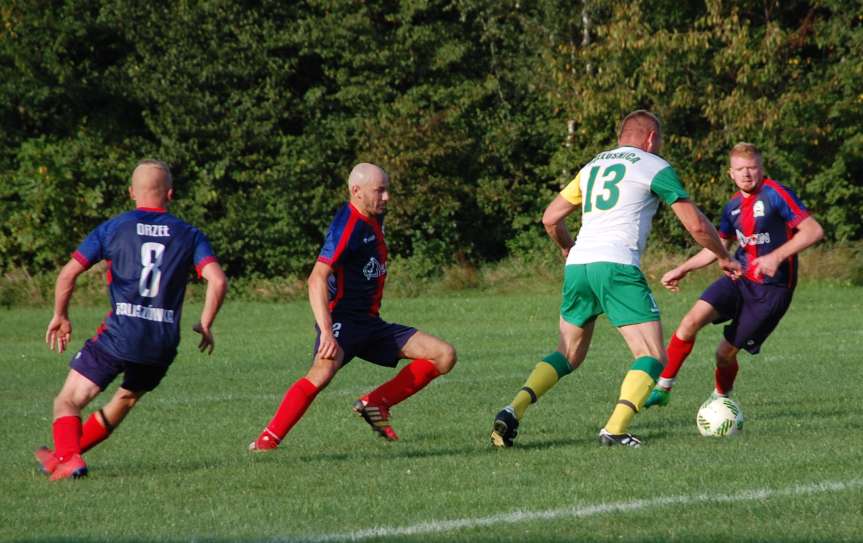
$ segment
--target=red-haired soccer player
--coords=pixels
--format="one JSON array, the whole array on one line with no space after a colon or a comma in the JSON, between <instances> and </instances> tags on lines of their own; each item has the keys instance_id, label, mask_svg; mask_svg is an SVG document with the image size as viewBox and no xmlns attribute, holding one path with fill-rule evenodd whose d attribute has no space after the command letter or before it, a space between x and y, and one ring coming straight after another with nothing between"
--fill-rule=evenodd
<instances>
[{"instance_id":1,"label":"red-haired soccer player","mask_svg":"<svg viewBox=\"0 0 863 543\"><path fill-rule=\"evenodd\" d=\"M193 328L202 337L198 349L212 353L214 343L211 327L227 291L227 281L205 235L197 229L168 213L167 206L173 197L172 176L166 163L154 160L141 160L133 171L129 193L137 208L104 222L88 235L59 274L56 285L54 315L47 328L46 341L52 350L63 352L69 343L72 329L67 310L77 277L99 260L107 260L111 310L95 337L86 341L80 351L73 357L65 384L55 399L53 429L54 451L42 446L35 453L42 471L55 480L85 476L88 469L81 455L108 437L143 395L157 386L175 358L180 337L180 317L190 269L194 267L207 282L205 303L199 321ZM83 425L80 416L84 407L100 393L122 372L124 380L110 401L91 415Z\"/></svg>"},{"instance_id":2,"label":"red-haired soccer player","mask_svg":"<svg viewBox=\"0 0 863 543\"><path fill-rule=\"evenodd\" d=\"M317 336L312 364L306 375L291 385L272 419L248 448L252 451L274 450L305 412L316 396L351 359L358 357L382 366L395 367L401 358L412 359L395 377L357 400L352 408L371 426L373 431L391 442L398 439L390 423L389 409L414 394L440 375L449 372L456 362L456 352L449 343L411 327L382 320L379 313L387 271L387 250L383 230L383 219L389 199L389 178L384 170L374 164L362 163L354 167L348 178L350 198L337 212L329 228L320 254L308 280L310 305L316 321Z\"/></svg>"},{"instance_id":3,"label":"red-haired soccer player","mask_svg":"<svg viewBox=\"0 0 863 543\"><path fill-rule=\"evenodd\" d=\"M722 276L707 288L685 316L671 338L667 348L668 362L644 407L667 405L676 376L693 347L698 331L710 323L728 322L716 351L715 389L712 396L727 396L731 393L739 368L737 354L741 348L757 355L762 344L775 328L790 305L797 280L797 254L823 238L823 229L791 189L764 175L762 155L754 144L740 142L731 149L729 175L739 190L724 207L718 232L729 250L735 241L739 244L735 257L744 269L743 275L734 281ZM690 272L708 265L715 259L709 251L702 251L661 277L662 284L671 291L677 291L679 282Z\"/></svg>"}]
</instances>

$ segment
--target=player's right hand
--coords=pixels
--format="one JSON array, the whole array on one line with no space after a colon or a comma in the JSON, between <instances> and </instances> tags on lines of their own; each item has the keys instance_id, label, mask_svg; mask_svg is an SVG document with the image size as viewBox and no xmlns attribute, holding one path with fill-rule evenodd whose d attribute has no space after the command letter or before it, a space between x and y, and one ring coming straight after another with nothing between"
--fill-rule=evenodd
<instances>
[{"instance_id":1,"label":"player's right hand","mask_svg":"<svg viewBox=\"0 0 863 543\"><path fill-rule=\"evenodd\" d=\"M60 353L64 352L71 339L72 328L70 320L67 317L55 315L50 322L46 331L45 340L51 350Z\"/></svg>"},{"instance_id":2,"label":"player's right hand","mask_svg":"<svg viewBox=\"0 0 863 543\"><path fill-rule=\"evenodd\" d=\"M211 355L214 349L214 336L209 328L204 328L200 322L198 322L193 327L193 331L201 335L201 339L198 346L199 352L207 352L207 354Z\"/></svg>"},{"instance_id":3,"label":"player's right hand","mask_svg":"<svg viewBox=\"0 0 863 543\"><path fill-rule=\"evenodd\" d=\"M318 350L316 354L318 358L327 359L335 359L340 347L332 333L333 332L322 332L320 336Z\"/></svg>"},{"instance_id":4,"label":"player's right hand","mask_svg":"<svg viewBox=\"0 0 863 543\"><path fill-rule=\"evenodd\" d=\"M737 260L733 259L720 259L718 262L719 266L725 275L734 280L738 279L742 274L742 266Z\"/></svg>"}]
</instances>

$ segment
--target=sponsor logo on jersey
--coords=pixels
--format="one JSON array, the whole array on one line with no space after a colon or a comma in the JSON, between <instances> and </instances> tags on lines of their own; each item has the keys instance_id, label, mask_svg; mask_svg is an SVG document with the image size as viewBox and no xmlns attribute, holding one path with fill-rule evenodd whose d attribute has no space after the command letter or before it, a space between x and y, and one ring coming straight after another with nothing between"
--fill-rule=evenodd
<instances>
[{"instance_id":1,"label":"sponsor logo on jersey","mask_svg":"<svg viewBox=\"0 0 863 543\"><path fill-rule=\"evenodd\" d=\"M600 153L594 157L588 165L599 160L613 160L620 159L628 161L632 164L634 164L641 160L637 153L626 151L620 151L616 152L606 152Z\"/></svg>"},{"instance_id":2,"label":"sponsor logo on jersey","mask_svg":"<svg viewBox=\"0 0 863 543\"><path fill-rule=\"evenodd\" d=\"M170 237L169 226L167 225L154 225L139 223L136 224L137 230L137 234L141 236L156 237Z\"/></svg>"},{"instance_id":3,"label":"sponsor logo on jersey","mask_svg":"<svg viewBox=\"0 0 863 543\"><path fill-rule=\"evenodd\" d=\"M740 230L736 230L738 241L741 247L769 244L771 241L769 232L761 233L756 233L749 236L744 235Z\"/></svg>"},{"instance_id":4,"label":"sponsor logo on jersey","mask_svg":"<svg viewBox=\"0 0 863 543\"><path fill-rule=\"evenodd\" d=\"M741 210L739 208L731 211L730 213L732 216L736 216L736 215L740 214Z\"/></svg>"},{"instance_id":5,"label":"sponsor logo on jersey","mask_svg":"<svg viewBox=\"0 0 863 543\"><path fill-rule=\"evenodd\" d=\"M754 203L753 209L753 216L757 218L758 217L763 217L765 214L765 207L763 201L759 200Z\"/></svg>"},{"instance_id":6,"label":"sponsor logo on jersey","mask_svg":"<svg viewBox=\"0 0 863 543\"><path fill-rule=\"evenodd\" d=\"M376 240L376 236L373 234L364 238L363 237L363 242L366 243L366 244Z\"/></svg>"},{"instance_id":7,"label":"sponsor logo on jersey","mask_svg":"<svg viewBox=\"0 0 863 543\"><path fill-rule=\"evenodd\" d=\"M363 268L363 273L367 280L377 279L378 278L385 275L387 273L385 264L381 264L375 257L371 257L369 261Z\"/></svg>"},{"instance_id":8,"label":"sponsor logo on jersey","mask_svg":"<svg viewBox=\"0 0 863 543\"><path fill-rule=\"evenodd\" d=\"M117 302L116 307L115 314L119 316L123 316L142 319L157 322L174 323L174 310L155 307L144 306L137 304L133 304L122 302Z\"/></svg>"}]
</instances>

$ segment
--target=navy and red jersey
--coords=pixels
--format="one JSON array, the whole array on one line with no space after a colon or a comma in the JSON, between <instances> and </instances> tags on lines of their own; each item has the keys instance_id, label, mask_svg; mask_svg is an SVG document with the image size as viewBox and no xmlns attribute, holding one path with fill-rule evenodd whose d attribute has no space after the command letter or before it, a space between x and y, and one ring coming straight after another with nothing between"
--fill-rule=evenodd
<instances>
[{"instance_id":1,"label":"navy and red jersey","mask_svg":"<svg viewBox=\"0 0 863 543\"><path fill-rule=\"evenodd\" d=\"M736 238L739 244L735 257L741 264L744 270L744 277L758 283L780 285L794 288L797 281L797 256L793 255L780 264L774 277L764 275L756 276L752 261L757 257L768 254L792 238L798 225L811 214L791 189L769 178L765 178L758 190L747 197L740 192L735 193L723 209L719 230L720 237L727 239Z\"/></svg>"},{"instance_id":2,"label":"navy and red jersey","mask_svg":"<svg viewBox=\"0 0 863 543\"><path fill-rule=\"evenodd\" d=\"M378 316L387 272L387 249L382 228L382 218L365 217L350 203L346 203L337 212L328 230L318 260L330 266L333 270L328 283L330 311L359 316Z\"/></svg>"},{"instance_id":3,"label":"navy and red jersey","mask_svg":"<svg viewBox=\"0 0 863 543\"><path fill-rule=\"evenodd\" d=\"M72 256L87 269L103 258L108 264L108 278L111 309L96 337L98 347L116 358L127 361L155 365L169 365L175 357L180 339L180 323L183 302L191 268L195 267L199 275L207 264L216 260L208 240L202 232L162 209L138 208L105 221L89 234Z\"/></svg>"}]
</instances>

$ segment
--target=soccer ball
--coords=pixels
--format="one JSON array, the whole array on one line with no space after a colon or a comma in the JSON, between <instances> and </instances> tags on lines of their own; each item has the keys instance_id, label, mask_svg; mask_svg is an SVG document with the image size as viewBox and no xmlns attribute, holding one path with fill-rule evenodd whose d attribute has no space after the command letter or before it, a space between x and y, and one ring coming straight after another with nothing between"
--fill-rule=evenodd
<instances>
[{"instance_id":1,"label":"soccer ball","mask_svg":"<svg viewBox=\"0 0 863 543\"><path fill-rule=\"evenodd\" d=\"M742 430L744 420L741 408L735 401L730 398L719 397L709 399L700 406L696 419L697 426L701 435L708 437L721 437L734 435Z\"/></svg>"}]
</instances>

